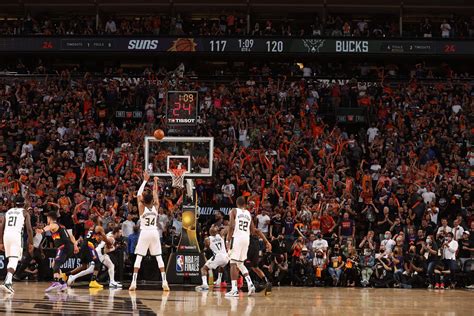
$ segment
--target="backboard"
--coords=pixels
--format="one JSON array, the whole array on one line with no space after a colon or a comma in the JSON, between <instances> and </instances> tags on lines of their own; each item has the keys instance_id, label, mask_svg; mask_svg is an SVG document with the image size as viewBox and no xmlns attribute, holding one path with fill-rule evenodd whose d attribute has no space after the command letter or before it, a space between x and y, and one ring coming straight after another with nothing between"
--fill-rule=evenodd
<instances>
[{"instance_id":1,"label":"backboard","mask_svg":"<svg viewBox=\"0 0 474 316\"><path fill-rule=\"evenodd\" d=\"M151 136L145 136L145 167L152 176L165 177L170 177L168 170L171 168L176 168L180 163L182 168L186 169L186 178L190 178L211 177L213 170L213 161L214 137L164 137L161 141Z\"/></svg>"}]
</instances>

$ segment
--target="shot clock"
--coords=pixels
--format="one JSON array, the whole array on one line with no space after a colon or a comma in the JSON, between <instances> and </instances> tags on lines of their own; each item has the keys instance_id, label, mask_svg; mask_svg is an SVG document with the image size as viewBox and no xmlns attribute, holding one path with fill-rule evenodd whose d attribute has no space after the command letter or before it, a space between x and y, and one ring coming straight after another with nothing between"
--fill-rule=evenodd
<instances>
[{"instance_id":1,"label":"shot clock","mask_svg":"<svg viewBox=\"0 0 474 316\"><path fill-rule=\"evenodd\" d=\"M197 124L198 102L198 93L195 91L169 91L167 95L167 100L166 119L167 125L171 127L188 126L194 126Z\"/></svg>"}]
</instances>

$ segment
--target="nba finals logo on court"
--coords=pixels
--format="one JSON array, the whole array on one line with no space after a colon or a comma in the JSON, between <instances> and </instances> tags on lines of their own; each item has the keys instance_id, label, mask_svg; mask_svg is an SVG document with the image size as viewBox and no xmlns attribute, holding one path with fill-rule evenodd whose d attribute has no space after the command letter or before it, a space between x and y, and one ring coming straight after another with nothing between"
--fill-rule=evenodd
<instances>
[{"instance_id":1,"label":"nba finals logo on court","mask_svg":"<svg viewBox=\"0 0 474 316\"><path fill-rule=\"evenodd\" d=\"M177 255L176 258L176 271L179 272L184 272L184 256L182 255Z\"/></svg>"}]
</instances>

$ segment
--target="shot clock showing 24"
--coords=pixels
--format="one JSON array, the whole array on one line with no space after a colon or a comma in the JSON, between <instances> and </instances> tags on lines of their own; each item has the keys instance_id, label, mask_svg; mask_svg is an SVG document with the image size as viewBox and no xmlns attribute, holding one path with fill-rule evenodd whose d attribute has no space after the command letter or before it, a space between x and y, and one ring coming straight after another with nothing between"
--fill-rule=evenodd
<instances>
[{"instance_id":1,"label":"shot clock showing 24","mask_svg":"<svg viewBox=\"0 0 474 316\"><path fill-rule=\"evenodd\" d=\"M166 121L169 126L192 126L196 125L197 121L198 107L198 93L195 91L169 91L167 97L167 102Z\"/></svg>"}]
</instances>

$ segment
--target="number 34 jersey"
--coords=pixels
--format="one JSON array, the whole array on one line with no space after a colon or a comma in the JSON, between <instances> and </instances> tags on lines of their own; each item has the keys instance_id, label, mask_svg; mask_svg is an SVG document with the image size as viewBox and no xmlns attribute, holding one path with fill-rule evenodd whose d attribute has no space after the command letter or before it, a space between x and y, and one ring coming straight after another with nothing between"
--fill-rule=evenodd
<instances>
[{"instance_id":1,"label":"number 34 jersey","mask_svg":"<svg viewBox=\"0 0 474 316\"><path fill-rule=\"evenodd\" d=\"M140 217L140 229L141 231L146 230L158 230L157 225L158 212L157 211L154 205L151 209L147 207L144 208L144 212L143 213Z\"/></svg>"},{"instance_id":2,"label":"number 34 jersey","mask_svg":"<svg viewBox=\"0 0 474 316\"><path fill-rule=\"evenodd\" d=\"M10 208L5 214L5 221L4 226L5 228L4 235L11 234L17 234L22 235L25 219L23 212L25 210L22 208Z\"/></svg>"}]
</instances>

